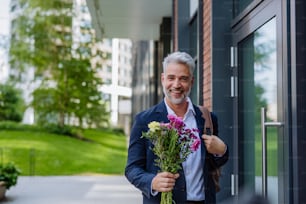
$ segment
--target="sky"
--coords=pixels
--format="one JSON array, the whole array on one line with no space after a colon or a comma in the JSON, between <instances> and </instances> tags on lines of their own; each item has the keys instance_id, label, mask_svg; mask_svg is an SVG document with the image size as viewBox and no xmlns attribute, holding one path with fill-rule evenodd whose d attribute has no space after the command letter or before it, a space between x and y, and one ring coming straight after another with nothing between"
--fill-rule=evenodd
<instances>
[{"instance_id":1,"label":"sky","mask_svg":"<svg viewBox=\"0 0 306 204\"><path fill-rule=\"evenodd\" d=\"M0 6L1 4L0 9L0 35L8 35L9 31L9 6L10 0L0 0Z\"/></svg>"},{"instance_id":2,"label":"sky","mask_svg":"<svg viewBox=\"0 0 306 204\"><path fill-rule=\"evenodd\" d=\"M0 0L0 35L3 35L8 36L9 34L9 22L10 24L9 17L9 6L10 0ZM8 75L7 59L7 55L5 54L5 50L1 49L1 46L0 48L0 83L4 82Z\"/></svg>"}]
</instances>

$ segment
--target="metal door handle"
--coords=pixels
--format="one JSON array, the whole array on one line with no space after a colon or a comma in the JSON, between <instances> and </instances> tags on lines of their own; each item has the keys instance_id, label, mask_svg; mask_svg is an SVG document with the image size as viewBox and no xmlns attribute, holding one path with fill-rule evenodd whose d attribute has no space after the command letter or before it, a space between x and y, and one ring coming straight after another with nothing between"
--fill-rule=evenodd
<instances>
[{"instance_id":1,"label":"metal door handle","mask_svg":"<svg viewBox=\"0 0 306 204\"><path fill-rule=\"evenodd\" d=\"M267 145L266 130L268 126L282 127L285 124L281 122L266 122L266 111L264 107L262 107L261 110L261 120L262 138L262 196L266 198L267 196Z\"/></svg>"}]
</instances>

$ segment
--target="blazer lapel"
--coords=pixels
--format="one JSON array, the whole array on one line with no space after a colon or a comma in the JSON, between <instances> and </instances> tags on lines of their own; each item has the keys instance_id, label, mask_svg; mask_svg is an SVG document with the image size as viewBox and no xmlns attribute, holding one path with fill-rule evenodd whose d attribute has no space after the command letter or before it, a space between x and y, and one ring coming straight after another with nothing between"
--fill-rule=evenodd
<instances>
[{"instance_id":1,"label":"blazer lapel","mask_svg":"<svg viewBox=\"0 0 306 204\"><path fill-rule=\"evenodd\" d=\"M194 109L196 113L195 117L197 125L198 128L200 132L199 133L200 137L203 133L204 129L204 123L205 121L203 117L202 118L202 113L200 109L196 106L194 104Z\"/></svg>"},{"instance_id":2,"label":"blazer lapel","mask_svg":"<svg viewBox=\"0 0 306 204\"><path fill-rule=\"evenodd\" d=\"M168 115L167 109L165 104L164 100L158 104L156 108L156 111L155 111L157 115L157 117L156 115L158 121L161 122L165 122L165 123L169 122L167 115Z\"/></svg>"}]
</instances>

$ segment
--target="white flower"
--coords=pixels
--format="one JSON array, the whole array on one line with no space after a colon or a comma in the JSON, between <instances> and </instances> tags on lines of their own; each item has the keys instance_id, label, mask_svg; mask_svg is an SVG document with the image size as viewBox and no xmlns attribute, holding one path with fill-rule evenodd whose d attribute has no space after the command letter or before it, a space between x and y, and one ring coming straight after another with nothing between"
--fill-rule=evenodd
<instances>
[{"instance_id":1,"label":"white flower","mask_svg":"<svg viewBox=\"0 0 306 204\"><path fill-rule=\"evenodd\" d=\"M160 130L160 123L155 121L153 121L149 123L148 126L151 132L155 132L159 130Z\"/></svg>"}]
</instances>

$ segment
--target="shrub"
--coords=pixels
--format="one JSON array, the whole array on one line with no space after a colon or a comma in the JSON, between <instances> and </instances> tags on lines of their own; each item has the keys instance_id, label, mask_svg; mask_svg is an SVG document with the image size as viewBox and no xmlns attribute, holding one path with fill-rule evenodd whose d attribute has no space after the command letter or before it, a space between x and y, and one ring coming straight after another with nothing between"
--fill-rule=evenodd
<instances>
[{"instance_id":1,"label":"shrub","mask_svg":"<svg viewBox=\"0 0 306 204\"><path fill-rule=\"evenodd\" d=\"M12 121L0 121L0 129L3 130L12 130L29 131L40 131L41 129L40 127L33 125L24 124Z\"/></svg>"},{"instance_id":2,"label":"shrub","mask_svg":"<svg viewBox=\"0 0 306 204\"><path fill-rule=\"evenodd\" d=\"M71 126L66 125L62 126L49 124L44 127L47 132L63 135L71 136L73 137L82 138L83 136L82 130L79 128Z\"/></svg>"},{"instance_id":3,"label":"shrub","mask_svg":"<svg viewBox=\"0 0 306 204\"><path fill-rule=\"evenodd\" d=\"M23 112L25 108L25 105L21 95L21 91L17 89L11 85L7 84L0 84L0 120L9 120L19 122L22 120Z\"/></svg>"},{"instance_id":4,"label":"shrub","mask_svg":"<svg viewBox=\"0 0 306 204\"><path fill-rule=\"evenodd\" d=\"M4 165L5 164L0 164L0 181L6 182L5 183L5 185L7 190L11 188L9 187L16 185L17 183L18 176L21 174L21 171L11 162Z\"/></svg>"}]
</instances>

